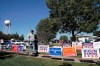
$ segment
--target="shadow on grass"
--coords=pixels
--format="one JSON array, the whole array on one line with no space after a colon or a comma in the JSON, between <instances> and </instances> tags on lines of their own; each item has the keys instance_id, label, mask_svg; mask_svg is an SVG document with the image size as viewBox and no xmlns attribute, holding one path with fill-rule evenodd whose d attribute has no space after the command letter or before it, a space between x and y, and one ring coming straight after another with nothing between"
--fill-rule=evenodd
<instances>
[{"instance_id":1,"label":"shadow on grass","mask_svg":"<svg viewBox=\"0 0 100 66\"><path fill-rule=\"evenodd\" d=\"M47 58L51 58L51 56L43 56L41 57Z\"/></svg>"},{"instance_id":2,"label":"shadow on grass","mask_svg":"<svg viewBox=\"0 0 100 66\"><path fill-rule=\"evenodd\" d=\"M80 58L80 62L82 62L93 63L100 65L100 61L94 62L96 61L90 60L81 60ZM88 66L92 66L94 65L90 65Z\"/></svg>"},{"instance_id":3,"label":"shadow on grass","mask_svg":"<svg viewBox=\"0 0 100 66\"><path fill-rule=\"evenodd\" d=\"M100 61L98 61L94 63L96 63L96 64L100 65Z\"/></svg>"},{"instance_id":4,"label":"shadow on grass","mask_svg":"<svg viewBox=\"0 0 100 66\"><path fill-rule=\"evenodd\" d=\"M66 61L76 61L73 59L63 59L65 62ZM62 59L63 58L56 58L52 57L51 59L60 60L62 60Z\"/></svg>"},{"instance_id":5,"label":"shadow on grass","mask_svg":"<svg viewBox=\"0 0 100 66\"><path fill-rule=\"evenodd\" d=\"M64 63L61 65L58 66L73 66L71 64L67 63Z\"/></svg>"},{"instance_id":6,"label":"shadow on grass","mask_svg":"<svg viewBox=\"0 0 100 66\"><path fill-rule=\"evenodd\" d=\"M91 63L96 63L92 60L87 60L79 59L80 62L84 62Z\"/></svg>"},{"instance_id":7,"label":"shadow on grass","mask_svg":"<svg viewBox=\"0 0 100 66\"><path fill-rule=\"evenodd\" d=\"M1 51L0 54L0 60L5 60L3 59L14 57L14 54L16 53L8 52Z\"/></svg>"}]
</instances>

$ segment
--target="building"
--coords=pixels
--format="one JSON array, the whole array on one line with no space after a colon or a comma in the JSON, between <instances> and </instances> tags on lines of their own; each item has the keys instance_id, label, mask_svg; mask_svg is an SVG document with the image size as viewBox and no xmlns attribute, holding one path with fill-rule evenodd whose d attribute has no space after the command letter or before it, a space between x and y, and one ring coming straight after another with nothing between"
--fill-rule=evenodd
<instances>
[{"instance_id":1,"label":"building","mask_svg":"<svg viewBox=\"0 0 100 66\"><path fill-rule=\"evenodd\" d=\"M98 40L98 37L96 36L77 36L77 41L82 42L88 41L91 42L96 41L97 38Z\"/></svg>"}]
</instances>

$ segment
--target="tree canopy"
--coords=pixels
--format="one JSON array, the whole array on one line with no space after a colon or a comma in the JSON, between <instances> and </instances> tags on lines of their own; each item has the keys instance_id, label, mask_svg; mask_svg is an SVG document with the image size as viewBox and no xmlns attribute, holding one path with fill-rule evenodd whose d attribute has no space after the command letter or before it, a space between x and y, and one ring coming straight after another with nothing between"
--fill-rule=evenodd
<instances>
[{"instance_id":1,"label":"tree canopy","mask_svg":"<svg viewBox=\"0 0 100 66\"><path fill-rule=\"evenodd\" d=\"M61 37L60 35L60 40L64 40L62 41L66 42L68 41L68 37L66 35L62 35Z\"/></svg>"},{"instance_id":2,"label":"tree canopy","mask_svg":"<svg viewBox=\"0 0 100 66\"><path fill-rule=\"evenodd\" d=\"M9 40L13 39L18 40L24 41L22 40L24 40L24 36L23 33L20 37L18 33L12 34L4 34L1 30L0 32L0 39Z\"/></svg>"},{"instance_id":3,"label":"tree canopy","mask_svg":"<svg viewBox=\"0 0 100 66\"><path fill-rule=\"evenodd\" d=\"M75 41L75 35L79 33L84 32L90 33L96 30L98 27L99 22L100 18L100 0L46 0L47 7L49 8L50 12L50 18L53 19L57 19L60 21L58 22L59 21L55 21L58 23L60 22L60 27L59 31L63 33L71 33L73 38L73 41Z\"/></svg>"},{"instance_id":4,"label":"tree canopy","mask_svg":"<svg viewBox=\"0 0 100 66\"><path fill-rule=\"evenodd\" d=\"M56 32L59 30L55 28L59 26L58 25L55 21L56 20L51 20L48 18L44 18L46 19L41 19L39 23L36 27L37 33L37 35L39 42L44 42L46 45L50 40L51 42L51 39L55 38L56 34Z\"/></svg>"}]
</instances>

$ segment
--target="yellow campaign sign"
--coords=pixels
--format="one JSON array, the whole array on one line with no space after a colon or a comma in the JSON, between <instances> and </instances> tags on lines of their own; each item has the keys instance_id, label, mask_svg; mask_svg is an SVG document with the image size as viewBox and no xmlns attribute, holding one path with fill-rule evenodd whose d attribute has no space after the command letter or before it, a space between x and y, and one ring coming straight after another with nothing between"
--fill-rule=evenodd
<instances>
[{"instance_id":1,"label":"yellow campaign sign","mask_svg":"<svg viewBox=\"0 0 100 66\"><path fill-rule=\"evenodd\" d=\"M62 53L63 51L63 56L77 56L76 48L74 47L67 47L63 48Z\"/></svg>"}]
</instances>

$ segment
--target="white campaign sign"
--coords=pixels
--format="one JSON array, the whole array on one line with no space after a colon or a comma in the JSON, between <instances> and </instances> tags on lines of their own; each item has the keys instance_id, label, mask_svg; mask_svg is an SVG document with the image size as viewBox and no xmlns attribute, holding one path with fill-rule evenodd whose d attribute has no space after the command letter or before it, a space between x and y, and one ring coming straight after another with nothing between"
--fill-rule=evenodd
<instances>
[{"instance_id":1,"label":"white campaign sign","mask_svg":"<svg viewBox=\"0 0 100 66\"><path fill-rule=\"evenodd\" d=\"M52 47L62 48L62 46L54 46Z\"/></svg>"},{"instance_id":2,"label":"white campaign sign","mask_svg":"<svg viewBox=\"0 0 100 66\"><path fill-rule=\"evenodd\" d=\"M44 52L48 53L49 51L49 45L38 45L38 52Z\"/></svg>"},{"instance_id":3,"label":"white campaign sign","mask_svg":"<svg viewBox=\"0 0 100 66\"><path fill-rule=\"evenodd\" d=\"M77 48L75 49L77 50L81 50L82 48L82 42L72 42L72 46Z\"/></svg>"},{"instance_id":4,"label":"white campaign sign","mask_svg":"<svg viewBox=\"0 0 100 66\"><path fill-rule=\"evenodd\" d=\"M96 48L100 48L100 42L93 42L93 47Z\"/></svg>"},{"instance_id":5,"label":"white campaign sign","mask_svg":"<svg viewBox=\"0 0 100 66\"><path fill-rule=\"evenodd\" d=\"M82 51L82 58L86 58L95 59L99 59L99 49L93 48L95 49L91 48L93 49L89 48L83 48Z\"/></svg>"}]
</instances>

